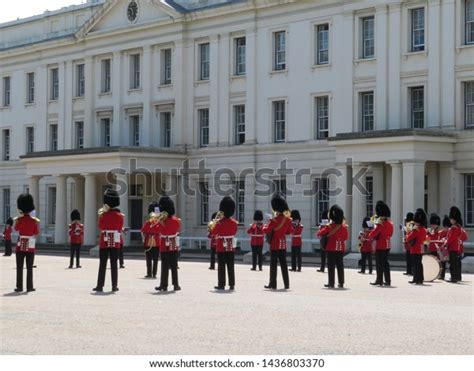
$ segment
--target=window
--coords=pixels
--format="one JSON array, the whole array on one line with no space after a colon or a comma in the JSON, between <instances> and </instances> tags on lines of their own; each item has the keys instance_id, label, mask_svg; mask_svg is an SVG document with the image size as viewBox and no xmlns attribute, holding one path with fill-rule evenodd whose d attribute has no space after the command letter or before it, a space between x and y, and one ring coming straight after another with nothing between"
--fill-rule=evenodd
<instances>
[{"instance_id":1,"label":"window","mask_svg":"<svg viewBox=\"0 0 474 371\"><path fill-rule=\"evenodd\" d=\"M52 225L56 224L56 187L49 187L48 190L48 216L47 221L48 219L48 224Z\"/></svg>"},{"instance_id":2,"label":"window","mask_svg":"<svg viewBox=\"0 0 474 371\"><path fill-rule=\"evenodd\" d=\"M209 80L210 76L210 46L209 42L204 44L200 44L199 47L199 61L200 59L199 67L200 65L199 78L201 80Z\"/></svg>"},{"instance_id":3,"label":"window","mask_svg":"<svg viewBox=\"0 0 474 371\"><path fill-rule=\"evenodd\" d=\"M470 81L472 82L465 82L464 86L465 116L465 128L474 128L474 81Z\"/></svg>"},{"instance_id":4,"label":"window","mask_svg":"<svg viewBox=\"0 0 474 371\"><path fill-rule=\"evenodd\" d=\"M162 59L162 74L161 72L162 78L162 85L170 85L172 82L172 50L170 49L166 49L161 51Z\"/></svg>"},{"instance_id":5,"label":"window","mask_svg":"<svg viewBox=\"0 0 474 371\"><path fill-rule=\"evenodd\" d=\"M375 20L374 16L363 17L361 21L362 23L362 59L374 58L375 54L375 32L374 28L375 24Z\"/></svg>"},{"instance_id":6,"label":"window","mask_svg":"<svg viewBox=\"0 0 474 371\"><path fill-rule=\"evenodd\" d=\"M102 139L101 143L103 147L110 147L111 145L111 131L110 118L103 118L99 121L101 121L101 129Z\"/></svg>"},{"instance_id":7,"label":"window","mask_svg":"<svg viewBox=\"0 0 474 371\"><path fill-rule=\"evenodd\" d=\"M198 114L200 133L200 146L203 147L207 147L209 143L209 109L200 109L198 110Z\"/></svg>"},{"instance_id":8,"label":"window","mask_svg":"<svg viewBox=\"0 0 474 371\"><path fill-rule=\"evenodd\" d=\"M235 194L236 208L235 212L236 218L239 223L244 223L245 215L245 181L243 180L238 180L240 181L236 181L234 186Z\"/></svg>"},{"instance_id":9,"label":"window","mask_svg":"<svg viewBox=\"0 0 474 371\"><path fill-rule=\"evenodd\" d=\"M235 138L235 143L236 145L240 145L244 143L245 141L245 105L238 105L234 106L234 116Z\"/></svg>"},{"instance_id":10,"label":"window","mask_svg":"<svg viewBox=\"0 0 474 371\"><path fill-rule=\"evenodd\" d=\"M84 97L85 93L85 65L83 64L79 64L77 65L76 66L76 97Z\"/></svg>"},{"instance_id":11,"label":"window","mask_svg":"<svg viewBox=\"0 0 474 371\"><path fill-rule=\"evenodd\" d=\"M323 178L318 178L314 180L315 204L315 213L316 223L320 222L322 218L322 213L329 210L329 179L325 177Z\"/></svg>"},{"instance_id":12,"label":"window","mask_svg":"<svg viewBox=\"0 0 474 371\"><path fill-rule=\"evenodd\" d=\"M374 92L365 92L361 94L361 101L362 123L362 131L370 131L374 130Z\"/></svg>"},{"instance_id":13,"label":"window","mask_svg":"<svg viewBox=\"0 0 474 371\"><path fill-rule=\"evenodd\" d=\"M49 127L49 143L50 151L57 151L58 149L58 125L56 124L51 124Z\"/></svg>"},{"instance_id":14,"label":"window","mask_svg":"<svg viewBox=\"0 0 474 371\"><path fill-rule=\"evenodd\" d=\"M474 0L466 0L465 5L465 44L474 44Z\"/></svg>"},{"instance_id":15,"label":"window","mask_svg":"<svg viewBox=\"0 0 474 371\"><path fill-rule=\"evenodd\" d=\"M171 112L163 112L160 114L161 132L161 146L165 148L170 148L171 146Z\"/></svg>"},{"instance_id":16,"label":"window","mask_svg":"<svg viewBox=\"0 0 474 371\"><path fill-rule=\"evenodd\" d=\"M411 51L414 52L421 51L425 50L425 12L424 8L411 9Z\"/></svg>"},{"instance_id":17,"label":"window","mask_svg":"<svg viewBox=\"0 0 474 371\"><path fill-rule=\"evenodd\" d=\"M131 146L140 146L140 119L139 115L132 115L134 116L130 116L130 123L131 127L130 138L131 138L130 143Z\"/></svg>"},{"instance_id":18,"label":"window","mask_svg":"<svg viewBox=\"0 0 474 371\"><path fill-rule=\"evenodd\" d=\"M111 60L109 59L103 59L101 62L101 93L109 93L111 90Z\"/></svg>"},{"instance_id":19,"label":"window","mask_svg":"<svg viewBox=\"0 0 474 371\"><path fill-rule=\"evenodd\" d=\"M411 124L412 128L416 129L420 129L424 127L424 87L415 87L411 89Z\"/></svg>"},{"instance_id":20,"label":"window","mask_svg":"<svg viewBox=\"0 0 474 371\"><path fill-rule=\"evenodd\" d=\"M7 77L3 77L3 106L5 107L10 106L11 98L11 80L10 76L5 76Z\"/></svg>"},{"instance_id":21,"label":"window","mask_svg":"<svg viewBox=\"0 0 474 371\"><path fill-rule=\"evenodd\" d=\"M83 149L84 147L84 122L82 121L79 121L75 122L75 148L78 149Z\"/></svg>"},{"instance_id":22,"label":"window","mask_svg":"<svg viewBox=\"0 0 474 371\"><path fill-rule=\"evenodd\" d=\"M3 210L2 209L4 223L6 223L7 219L12 216L11 215L10 203L11 201L10 192L10 188L3 188L2 192Z\"/></svg>"},{"instance_id":23,"label":"window","mask_svg":"<svg viewBox=\"0 0 474 371\"><path fill-rule=\"evenodd\" d=\"M51 68L51 73L50 77L51 79L50 96L50 100L54 101L58 99L59 95L59 72L58 68L53 68L52 70Z\"/></svg>"},{"instance_id":24,"label":"window","mask_svg":"<svg viewBox=\"0 0 474 371\"><path fill-rule=\"evenodd\" d=\"M465 222L466 226L474 226L474 174L465 174L464 177L465 190L464 191L465 195L464 200L465 198Z\"/></svg>"},{"instance_id":25,"label":"window","mask_svg":"<svg viewBox=\"0 0 474 371\"><path fill-rule=\"evenodd\" d=\"M32 72L27 74L27 103L30 104L34 103L35 101L35 74Z\"/></svg>"},{"instance_id":26,"label":"window","mask_svg":"<svg viewBox=\"0 0 474 371\"><path fill-rule=\"evenodd\" d=\"M329 63L329 24L322 24L316 26L316 51L315 64L320 65L325 65Z\"/></svg>"},{"instance_id":27,"label":"window","mask_svg":"<svg viewBox=\"0 0 474 371\"><path fill-rule=\"evenodd\" d=\"M274 196L278 195L286 199L287 191L287 189L286 178L281 178L277 179L274 179L272 185L272 192Z\"/></svg>"},{"instance_id":28,"label":"window","mask_svg":"<svg viewBox=\"0 0 474 371\"><path fill-rule=\"evenodd\" d=\"M2 154L2 159L3 161L7 161L10 160L10 130L8 129L4 129L2 132L2 149L3 147Z\"/></svg>"},{"instance_id":29,"label":"window","mask_svg":"<svg viewBox=\"0 0 474 371\"><path fill-rule=\"evenodd\" d=\"M274 32L274 65L273 67L275 71L280 71L286 69L286 31Z\"/></svg>"},{"instance_id":30,"label":"window","mask_svg":"<svg viewBox=\"0 0 474 371\"><path fill-rule=\"evenodd\" d=\"M134 54L130 56L130 89L139 89L140 87L140 54Z\"/></svg>"},{"instance_id":31,"label":"window","mask_svg":"<svg viewBox=\"0 0 474 371\"><path fill-rule=\"evenodd\" d=\"M273 119L274 141L275 143L284 142L286 133L285 132L286 117L285 110L285 101L274 101L273 104Z\"/></svg>"},{"instance_id":32,"label":"window","mask_svg":"<svg viewBox=\"0 0 474 371\"><path fill-rule=\"evenodd\" d=\"M246 71L246 38L244 37L240 37L235 39L234 44L235 42L235 75L245 75Z\"/></svg>"},{"instance_id":33,"label":"window","mask_svg":"<svg viewBox=\"0 0 474 371\"><path fill-rule=\"evenodd\" d=\"M34 127L27 127L26 130L26 151L27 153L31 153L34 152Z\"/></svg>"},{"instance_id":34,"label":"window","mask_svg":"<svg viewBox=\"0 0 474 371\"><path fill-rule=\"evenodd\" d=\"M316 105L315 109L316 115L316 125L317 139L324 139L328 138L329 134L329 96L319 96L321 97L316 97L315 102Z\"/></svg>"},{"instance_id":35,"label":"window","mask_svg":"<svg viewBox=\"0 0 474 371\"><path fill-rule=\"evenodd\" d=\"M200 205L200 220L201 224L206 225L207 225L210 219L209 218L209 198L210 194L209 189L208 182L199 182Z\"/></svg>"},{"instance_id":36,"label":"window","mask_svg":"<svg viewBox=\"0 0 474 371\"><path fill-rule=\"evenodd\" d=\"M370 217L372 216L374 212L373 207L373 177L371 176L367 176L366 179L366 207L366 216Z\"/></svg>"}]
</instances>

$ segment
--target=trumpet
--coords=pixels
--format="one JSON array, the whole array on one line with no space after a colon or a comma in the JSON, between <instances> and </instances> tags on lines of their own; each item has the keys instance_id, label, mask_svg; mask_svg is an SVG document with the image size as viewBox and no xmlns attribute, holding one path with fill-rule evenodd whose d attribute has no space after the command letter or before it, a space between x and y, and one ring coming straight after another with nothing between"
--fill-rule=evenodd
<instances>
[{"instance_id":1,"label":"trumpet","mask_svg":"<svg viewBox=\"0 0 474 371\"><path fill-rule=\"evenodd\" d=\"M150 217L152 220L153 221L157 222L162 223L168 218L169 214L165 211L162 211L158 213L151 212L153 213L150 213Z\"/></svg>"},{"instance_id":2,"label":"trumpet","mask_svg":"<svg viewBox=\"0 0 474 371\"><path fill-rule=\"evenodd\" d=\"M98 214L100 215L110 210L110 207L108 205L104 204L103 207L98 210Z\"/></svg>"},{"instance_id":3,"label":"trumpet","mask_svg":"<svg viewBox=\"0 0 474 371\"><path fill-rule=\"evenodd\" d=\"M412 229L414 229L416 225L414 221L409 221L411 222L406 223L406 230L408 233L412 231L414 230Z\"/></svg>"},{"instance_id":4,"label":"trumpet","mask_svg":"<svg viewBox=\"0 0 474 371\"><path fill-rule=\"evenodd\" d=\"M375 226L377 224L381 224L381 218L376 215L374 215L370 218L370 222Z\"/></svg>"},{"instance_id":5,"label":"trumpet","mask_svg":"<svg viewBox=\"0 0 474 371\"><path fill-rule=\"evenodd\" d=\"M218 222L222 219L224 215L222 211L218 211L220 212L217 212L216 217L209 222L208 225L208 230L211 231L214 229Z\"/></svg>"}]
</instances>

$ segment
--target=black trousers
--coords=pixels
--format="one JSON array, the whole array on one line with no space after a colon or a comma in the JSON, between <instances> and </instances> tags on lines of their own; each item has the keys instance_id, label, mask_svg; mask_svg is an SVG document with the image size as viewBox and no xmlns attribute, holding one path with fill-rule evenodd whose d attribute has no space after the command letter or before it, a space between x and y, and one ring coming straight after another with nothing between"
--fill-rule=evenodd
<instances>
[{"instance_id":1,"label":"black trousers","mask_svg":"<svg viewBox=\"0 0 474 371\"><path fill-rule=\"evenodd\" d=\"M158 262L159 256L159 249L158 247L154 247L150 248L147 247L145 251L146 258L147 276L151 276L156 277L157 273Z\"/></svg>"},{"instance_id":2,"label":"black trousers","mask_svg":"<svg viewBox=\"0 0 474 371\"><path fill-rule=\"evenodd\" d=\"M422 260L422 254L412 254L411 257L412 262L413 280L416 283L423 283L424 279L423 269Z\"/></svg>"},{"instance_id":3,"label":"black trousers","mask_svg":"<svg viewBox=\"0 0 474 371\"><path fill-rule=\"evenodd\" d=\"M124 267L124 257L123 244L121 244L120 247L119 251L119 255L118 255L121 268L123 265Z\"/></svg>"},{"instance_id":4,"label":"black trousers","mask_svg":"<svg viewBox=\"0 0 474 371\"><path fill-rule=\"evenodd\" d=\"M26 259L27 277L27 283L26 281L27 290L34 289L33 282L33 269L35 253L33 252L16 252L16 258L17 280L16 285L17 289L23 290L23 266Z\"/></svg>"},{"instance_id":5,"label":"black trousers","mask_svg":"<svg viewBox=\"0 0 474 371\"><path fill-rule=\"evenodd\" d=\"M302 260L301 246L292 246L291 248L291 252L292 270L295 271L296 269L301 272Z\"/></svg>"},{"instance_id":6,"label":"black trousers","mask_svg":"<svg viewBox=\"0 0 474 371\"><path fill-rule=\"evenodd\" d=\"M218 272L218 285L216 285L220 288L224 288L226 284L226 267L227 269L228 278L229 282L229 286L235 286L235 254L232 250L227 252L217 252Z\"/></svg>"},{"instance_id":7,"label":"black trousers","mask_svg":"<svg viewBox=\"0 0 474 371\"><path fill-rule=\"evenodd\" d=\"M406 264L406 272L408 275L412 275L413 274L412 269L413 271L412 264L412 256L410 252L411 251L405 250Z\"/></svg>"},{"instance_id":8,"label":"black trousers","mask_svg":"<svg viewBox=\"0 0 474 371\"><path fill-rule=\"evenodd\" d=\"M179 286L178 277L178 251L172 251L168 252L161 252L161 261L162 263L161 268L161 272L160 287L167 288L168 284L169 270L171 270L172 282L172 286Z\"/></svg>"},{"instance_id":9,"label":"black trousers","mask_svg":"<svg viewBox=\"0 0 474 371\"><path fill-rule=\"evenodd\" d=\"M117 262L119 253L119 249L113 248L99 248L99 260L100 258L97 286L99 288L103 288L105 281L106 272L107 264L108 259L110 259L112 287L117 287L118 283L118 275Z\"/></svg>"},{"instance_id":10,"label":"black trousers","mask_svg":"<svg viewBox=\"0 0 474 371\"><path fill-rule=\"evenodd\" d=\"M338 279L338 283L343 286L344 282L344 269L343 260L344 252L334 252L330 251L332 252L327 252L328 266L328 285L334 286L335 282L335 268L337 268Z\"/></svg>"},{"instance_id":11,"label":"black trousers","mask_svg":"<svg viewBox=\"0 0 474 371\"><path fill-rule=\"evenodd\" d=\"M321 264L320 269L323 273L325 271L326 263L326 251L323 249L321 249Z\"/></svg>"},{"instance_id":12,"label":"black trousers","mask_svg":"<svg viewBox=\"0 0 474 371\"><path fill-rule=\"evenodd\" d=\"M286 257L286 250L279 250L275 251L270 251L270 278L269 287L276 289L277 287L277 267L278 263L280 264L282 276L285 288L289 288L289 278L288 267Z\"/></svg>"},{"instance_id":13,"label":"black trousers","mask_svg":"<svg viewBox=\"0 0 474 371\"><path fill-rule=\"evenodd\" d=\"M364 274L365 273L367 262L368 262L369 273L372 273L373 269L372 254L372 252L362 252L361 255L361 270Z\"/></svg>"},{"instance_id":14,"label":"black trousers","mask_svg":"<svg viewBox=\"0 0 474 371\"><path fill-rule=\"evenodd\" d=\"M5 247L5 251L4 255L7 256L11 256L12 254L12 241L10 240L5 240L5 244L4 242Z\"/></svg>"},{"instance_id":15,"label":"black trousers","mask_svg":"<svg viewBox=\"0 0 474 371\"><path fill-rule=\"evenodd\" d=\"M260 270L262 269L263 259L263 255L262 250L263 252L263 246L253 246L251 247L252 251L252 269L256 269L257 263Z\"/></svg>"},{"instance_id":16,"label":"black trousers","mask_svg":"<svg viewBox=\"0 0 474 371\"><path fill-rule=\"evenodd\" d=\"M216 256L216 252L215 248L211 248L210 264L210 268L213 269L215 269Z\"/></svg>"},{"instance_id":17,"label":"black trousers","mask_svg":"<svg viewBox=\"0 0 474 371\"><path fill-rule=\"evenodd\" d=\"M76 267L79 267L80 265L80 252L81 244L71 244L70 247L70 265L68 266L72 267L73 265L74 259L74 255L76 258Z\"/></svg>"},{"instance_id":18,"label":"black trousers","mask_svg":"<svg viewBox=\"0 0 474 371\"><path fill-rule=\"evenodd\" d=\"M390 250L376 250L375 256L376 260L376 272L377 274L375 282L381 284L384 282L387 284L391 284L390 264L389 263L388 258Z\"/></svg>"},{"instance_id":19,"label":"black trousers","mask_svg":"<svg viewBox=\"0 0 474 371\"><path fill-rule=\"evenodd\" d=\"M462 277L461 276L461 260L458 253L456 252L451 252L450 250L449 255L449 267L452 281L460 281Z\"/></svg>"},{"instance_id":20,"label":"black trousers","mask_svg":"<svg viewBox=\"0 0 474 371\"><path fill-rule=\"evenodd\" d=\"M442 261L441 264L441 268L440 279L443 279L444 281L445 277L447 263L446 261Z\"/></svg>"}]
</instances>

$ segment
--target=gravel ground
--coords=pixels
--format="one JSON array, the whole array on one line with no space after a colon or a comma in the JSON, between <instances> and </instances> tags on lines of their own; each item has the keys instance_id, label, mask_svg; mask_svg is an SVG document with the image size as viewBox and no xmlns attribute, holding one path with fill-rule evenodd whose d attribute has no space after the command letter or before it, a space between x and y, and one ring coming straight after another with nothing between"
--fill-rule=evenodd
<instances>
[{"instance_id":1,"label":"gravel ground","mask_svg":"<svg viewBox=\"0 0 474 371\"><path fill-rule=\"evenodd\" d=\"M346 269L346 290L322 289L327 277L313 268L304 268L302 273L290 273L291 290L270 292L262 288L268 281L268 266L261 272L250 271L247 265L236 265L236 291L219 293L213 290L218 272L207 270L207 263L181 262L179 272L182 291L158 294L154 289L159 281L144 279L145 262L137 260L126 260L126 268L119 271L119 293L110 293L110 271L107 272L105 293L93 294L90 289L96 284L98 259L82 259L82 269L67 270L68 257L36 256L38 268L34 270L36 292L25 294L12 293L15 283L15 257L0 257L1 276L0 289L0 354L73 355L96 354L122 355L177 354L216 355L235 354L371 354L375 355L386 354L474 354L473 325L473 276L465 274L463 283L455 285L440 281L413 287L401 272L392 272L393 288L377 288L369 285L375 276L357 274L356 270ZM279 272L279 286L283 286Z\"/></svg>"}]
</instances>

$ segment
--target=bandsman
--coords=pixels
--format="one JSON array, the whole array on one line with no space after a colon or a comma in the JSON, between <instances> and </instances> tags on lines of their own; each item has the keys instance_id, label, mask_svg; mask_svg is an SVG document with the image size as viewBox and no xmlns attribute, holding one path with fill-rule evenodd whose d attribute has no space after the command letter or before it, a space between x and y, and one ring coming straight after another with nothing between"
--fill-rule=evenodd
<instances>
[{"instance_id":1,"label":"bandsman","mask_svg":"<svg viewBox=\"0 0 474 371\"><path fill-rule=\"evenodd\" d=\"M159 244L160 240L159 235L159 228L160 228L158 219L159 209L157 201L151 203L148 207L148 218L145 222L141 229L142 239L144 244L144 248L146 259L146 266L147 272L145 278L151 278L155 279L157 274L158 261L159 257Z\"/></svg>"},{"instance_id":2,"label":"bandsman","mask_svg":"<svg viewBox=\"0 0 474 371\"><path fill-rule=\"evenodd\" d=\"M302 262L302 234L304 226L302 225L299 210L291 210L291 217L292 221L293 231L291 235L291 256L292 266L291 271L296 271L301 272Z\"/></svg>"},{"instance_id":3,"label":"bandsman","mask_svg":"<svg viewBox=\"0 0 474 371\"><path fill-rule=\"evenodd\" d=\"M401 226L403 239L403 244L405 251L406 267L406 271L403 275L412 275L412 263L410 250L410 246L406 240L406 237L409 232L413 226L414 224L414 213L410 212L408 212L404 220L404 225Z\"/></svg>"},{"instance_id":4,"label":"bandsman","mask_svg":"<svg viewBox=\"0 0 474 371\"><path fill-rule=\"evenodd\" d=\"M3 236L5 249L4 256L11 256L12 252L12 244L11 237L13 226L13 220L10 216L6 221Z\"/></svg>"},{"instance_id":5,"label":"bandsman","mask_svg":"<svg viewBox=\"0 0 474 371\"><path fill-rule=\"evenodd\" d=\"M461 213L458 207L453 206L450 210L449 217L451 225L448 231L445 244L449 253L449 267L451 275L450 283L456 283L462 280L461 269L461 261L463 250L463 243L467 238L467 233L462 227L463 223Z\"/></svg>"},{"instance_id":6,"label":"bandsman","mask_svg":"<svg viewBox=\"0 0 474 371\"><path fill-rule=\"evenodd\" d=\"M429 242L428 247L428 252L432 255L438 258L440 257L439 246L439 241L441 240L440 236L442 231L441 224L441 218L435 213L431 213L429 222L430 226L427 232L427 238Z\"/></svg>"},{"instance_id":7,"label":"bandsman","mask_svg":"<svg viewBox=\"0 0 474 371\"><path fill-rule=\"evenodd\" d=\"M372 229L370 219L369 217L364 217L362 225L362 231L359 232L359 246L361 254L361 270L357 273L365 274L367 264L368 262L369 274L372 274L373 268L372 256L373 250L373 242L370 240L369 235Z\"/></svg>"},{"instance_id":8,"label":"bandsman","mask_svg":"<svg viewBox=\"0 0 474 371\"><path fill-rule=\"evenodd\" d=\"M83 224L81 222L81 216L79 211L76 209L71 212L71 224L69 224L68 231L70 242L70 260L69 269L73 269L74 255L76 258L76 268L81 268L80 263L80 252L82 244L83 244L84 228Z\"/></svg>"},{"instance_id":9,"label":"bandsman","mask_svg":"<svg viewBox=\"0 0 474 371\"><path fill-rule=\"evenodd\" d=\"M420 208L416 210L414 217L414 225L410 232L408 232L406 239L407 242L410 246L410 250L412 262L413 274L413 279L408 283L413 283L417 285L422 285L424 280L422 260L422 256L424 251L424 244L427 238L427 217L425 211Z\"/></svg>"},{"instance_id":10,"label":"bandsman","mask_svg":"<svg viewBox=\"0 0 474 371\"><path fill-rule=\"evenodd\" d=\"M325 245L326 239L324 239L326 238L320 239L320 244L321 260L321 264L319 269L316 270L319 272L324 273L326 265L326 254ZM323 210L321 214L321 221L318 226L320 228L323 226L327 225L329 223L328 214L328 210Z\"/></svg>"},{"instance_id":11,"label":"bandsman","mask_svg":"<svg viewBox=\"0 0 474 371\"><path fill-rule=\"evenodd\" d=\"M258 264L259 271L262 271L263 259L263 247L264 243L263 224L263 212L260 210L256 210L254 213L254 223L248 228L247 233L251 239L250 243L252 252L252 266L251 270L255 271Z\"/></svg>"},{"instance_id":12,"label":"bandsman","mask_svg":"<svg viewBox=\"0 0 474 371\"><path fill-rule=\"evenodd\" d=\"M215 263L216 255L217 241L216 237L212 234L209 225L208 226L208 236L207 236L209 240L211 254L210 257L210 264L209 269L211 270L215 270ZM211 217L213 221L216 217L218 212L214 212Z\"/></svg>"}]
</instances>

